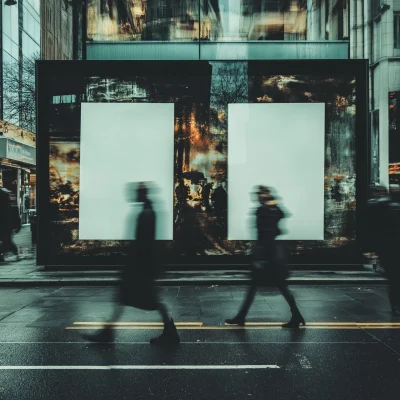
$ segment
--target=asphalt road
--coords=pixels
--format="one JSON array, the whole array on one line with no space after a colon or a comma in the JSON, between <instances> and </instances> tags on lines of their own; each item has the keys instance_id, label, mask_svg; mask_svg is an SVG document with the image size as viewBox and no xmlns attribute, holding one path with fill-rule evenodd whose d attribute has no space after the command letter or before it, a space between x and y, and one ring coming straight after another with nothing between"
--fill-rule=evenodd
<instances>
[{"instance_id":1,"label":"asphalt road","mask_svg":"<svg viewBox=\"0 0 400 400\"><path fill-rule=\"evenodd\" d=\"M263 289L257 298L244 328L233 328L224 324L224 318L233 316L243 297L245 287L170 287L161 289L164 299L177 323L182 344L168 348L157 348L149 345L150 338L162 332L158 313L127 309L118 324L114 324L116 339L114 343L91 344L82 339L81 335L101 326L113 309L113 289L104 287L88 288L20 288L0 289L0 399L260 399L398 399L400 391L400 319L392 318L386 297L386 287L304 286L293 289L308 325L298 331L282 330L278 324L290 318L287 306L276 291Z\"/></svg>"}]
</instances>

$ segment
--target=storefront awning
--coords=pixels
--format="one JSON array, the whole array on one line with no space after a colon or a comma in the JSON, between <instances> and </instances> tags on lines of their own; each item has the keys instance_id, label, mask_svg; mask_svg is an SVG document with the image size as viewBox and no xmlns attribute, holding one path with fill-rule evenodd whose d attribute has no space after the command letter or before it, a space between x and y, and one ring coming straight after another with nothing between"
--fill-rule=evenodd
<instances>
[{"instance_id":1,"label":"storefront awning","mask_svg":"<svg viewBox=\"0 0 400 400\"><path fill-rule=\"evenodd\" d=\"M33 166L37 165L36 164L36 151L35 147L30 146L5 137L0 138L0 159L5 158L10 160L19 162Z\"/></svg>"}]
</instances>

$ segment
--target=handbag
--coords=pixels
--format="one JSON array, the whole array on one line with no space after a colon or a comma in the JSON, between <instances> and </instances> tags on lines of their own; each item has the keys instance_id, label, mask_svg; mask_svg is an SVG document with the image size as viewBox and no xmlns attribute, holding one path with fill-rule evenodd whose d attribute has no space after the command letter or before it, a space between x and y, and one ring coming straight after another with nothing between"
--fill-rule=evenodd
<instances>
[{"instance_id":1,"label":"handbag","mask_svg":"<svg viewBox=\"0 0 400 400\"><path fill-rule=\"evenodd\" d=\"M265 257L265 249L260 246L255 246L253 250L253 260L251 265L252 269L252 277L256 285L261 286L279 286L289 275L289 271L286 262L284 249L282 245L277 245L274 251L273 257L269 260Z\"/></svg>"}]
</instances>

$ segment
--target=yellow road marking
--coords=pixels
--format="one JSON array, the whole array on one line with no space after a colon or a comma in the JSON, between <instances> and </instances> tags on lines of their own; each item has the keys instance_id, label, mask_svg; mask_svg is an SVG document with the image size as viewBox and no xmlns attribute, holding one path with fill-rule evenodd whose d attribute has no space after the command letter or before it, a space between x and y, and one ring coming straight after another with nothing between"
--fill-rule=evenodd
<instances>
[{"instance_id":1,"label":"yellow road marking","mask_svg":"<svg viewBox=\"0 0 400 400\"><path fill-rule=\"evenodd\" d=\"M254 326L250 327L234 326L177 326L177 330L273 330L282 329L281 326ZM357 325L349 326L335 326L329 325L325 326L321 325L319 326L313 325L311 326L301 327L301 329L321 329L330 330L334 329L339 330L355 330L364 328L371 329L400 329L400 326L383 325L381 326L355 326ZM164 326L131 326L122 325L118 326L110 326L106 328L116 330L162 330ZM82 330L105 329L105 326L85 326L71 326L64 328L67 330Z\"/></svg>"},{"instance_id":2,"label":"yellow road marking","mask_svg":"<svg viewBox=\"0 0 400 400\"><path fill-rule=\"evenodd\" d=\"M163 326L163 322L75 322L72 324L77 325L86 325L84 326L92 325L96 326L100 325L117 326ZM175 322L176 327L177 326L201 326L204 324L201 322Z\"/></svg>"},{"instance_id":3,"label":"yellow road marking","mask_svg":"<svg viewBox=\"0 0 400 400\"><path fill-rule=\"evenodd\" d=\"M389 326L400 327L400 322L306 322L307 326ZM123 326L163 326L163 322L131 322L127 321L113 322L98 321L82 322L73 322L73 325L83 325L87 326L92 325L96 326L100 325ZM280 326L286 322L246 322L244 326ZM175 326L203 326L203 322L175 322ZM225 323L225 326L237 326L235 325L229 324Z\"/></svg>"},{"instance_id":4,"label":"yellow road marking","mask_svg":"<svg viewBox=\"0 0 400 400\"><path fill-rule=\"evenodd\" d=\"M67 330L81 330L104 329L106 327L110 329L133 330L159 330L163 329L163 322L100 322L74 322L73 325L65 328ZM176 322L175 324L178 330L254 330L281 329L283 322L246 322L244 327L241 326L226 324L222 326L204 326L202 322ZM367 329L400 329L400 322L308 322L306 326L307 329Z\"/></svg>"}]
</instances>

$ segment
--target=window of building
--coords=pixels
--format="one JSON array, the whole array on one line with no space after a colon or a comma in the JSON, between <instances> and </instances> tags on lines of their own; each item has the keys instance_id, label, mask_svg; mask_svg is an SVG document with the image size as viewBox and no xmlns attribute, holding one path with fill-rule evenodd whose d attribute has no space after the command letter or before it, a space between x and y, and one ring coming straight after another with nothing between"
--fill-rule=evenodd
<instances>
[{"instance_id":1,"label":"window of building","mask_svg":"<svg viewBox=\"0 0 400 400\"><path fill-rule=\"evenodd\" d=\"M40 46L28 35L24 32L22 34L22 48L23 56L30 59L38 58L38 56L40 53Z\"/></svg>"},{"instance_id":2,"label":"window of building","mask_svg":"<svg viewBox=\"0 0 400 400\"><path fill-rule=\"evenodd\" d=\"M204 40L217 42L271 40L349 40L349 0L224 0L204 1L200 0L182 1L170 1L160 0L149 2L145 0L134 0L135 7L129 8L112 17L107 12L107 2L102 0L89 0L87 8L87 35L90 40L113 41L139 40L191 41Z\"/></svg>"},{"instance_id":3,"label":"window of building","mask_svg":"<svg viewBox=\"0 0 400 400\"><path fill-rule=\"evenodd\" d=\"M400 12L395 12L394 15L394 48L396 49L400 49Z\"/></svg>"},{"instance_id":4,"label":"window of building","mask_svg":"<svg viewBox=\"0 0 400 400\"><path fill-rule=\"evenodd\" d=\"M381 56L381 23L379 22L374 22L373 25L373 61L375 62L379 60Z\"/></svg>"},{"instance_id":5,"label":"window of building","mask_svg":"<svg viewBox=\"0 0 400 400\"><path fill-rule=\"evenodd\" d=\"M374 110L371 114L371 128L372 126L371 133L371 171L370 184L378 184L380 179L379 160L379 110Z\"/></svg>"},{"instance_id":6,"label":"window of building","mask_svg":"<svg viewBox=\"0 0 400 400\"><path fill-rule=\"evenodd\" d=\"M18 55L14 57L6 51L3 51L3 68L2 73L3 83L3 119L15 125L19 125L19 112L20 108L19 104L18 81L19 83L18 72Z\"/></svg>"}]
</instances>

